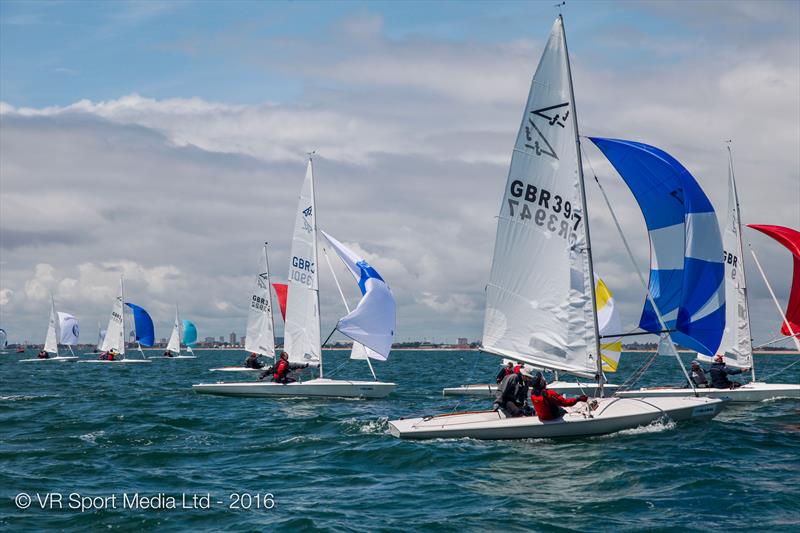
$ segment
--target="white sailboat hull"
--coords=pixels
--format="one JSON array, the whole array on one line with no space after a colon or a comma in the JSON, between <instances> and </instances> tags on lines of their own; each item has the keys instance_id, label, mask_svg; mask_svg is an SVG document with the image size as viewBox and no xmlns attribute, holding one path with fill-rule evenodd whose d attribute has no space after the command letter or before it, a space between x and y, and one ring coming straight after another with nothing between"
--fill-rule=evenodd
<instances>
[{"instance_id":1,"label":"white sailboat hull","mask_svg":"<svg viewBox=\"0 0 800 533\"><path fill-rule=\"evenodd\" d=\"M78 361L78 356L57 356L59 357L41 358L37 358L23 359L18 362L40 362L44 361L65 362L74 362Z\"/></svg>"},{"instance_id":2,"label":"white sailboat hull","mask_svg":"<svg viewBox=\"0 0 800 533\"><path fill-rule=\"evenodd\" d=\"M597 400L597 407L591 413L590 419L587 403L568 409L568 413L560 419L542 422L536 416L508 418L501 412L485 411L448 414L430 417L394 420L389 422L390 431L395 437L413 439L451 438L504 439L581 437L611 433L646 425L665 417L675 421L711 419L719 413L727 400L705 398L606 398Z\"/></svg>"},{"instance_id":3,"label":"white sailboat hull","mask_svg":"<svg viewBox=\"0 0 800 533\"><path fill-rule=\"evenodd\" d=\"M114 360L110 361L106 360L98 360L95 359L91 360L81 360L77 362L81 363L85 363L108 364L130 364L151 363L150 359L130 359Z\"/></svg>"},{"instance_id":4,"label":"white sailboat hull","mask_svg":"<svg viewBox=\"0 0 800 533\"><path fill-rule=\"evenodd\" d=\"M471 384L443 389L443 395L448 396L494 397L497 390L497 384ZM594 396L597 392L597 386L593 383L580 385L577 383L556 381L552 383L548 383L548 388L554 390L560 394L573 395L585 394L589 396ZM618 385L607 384L603 386L606 395L611 395L618 389Z\"/></svg>"},{"instance_id":5,"label":"white sailboat hull","mask_svg":"<svg viewBox=\"0 0 800 533\"><path fill-rule=\"evenodd\" d=\"M172 357L164 356L149 356L148 359L195 359L198 357L194 356L170 356Z\"/></svg>"},{"instance_id":6,"label":"white sailboat hull","mask_svg":"<svg viewBox=\"0 0 800 533\"><path fill-rule=\"evenodd\" d=\"M229 396L258 397L327 397L350 398L382 398L390 394L396 387L395 383L366 381L333 380L324 378L286 384L259 381L251 382L223 382L208 384L197 384L192 386L196 393Z\"/></svg>"},{"instance_id":7,"label":"white sailboat hull","mask_svg":"<svg viewBox=\"0 0 800 533\"><path fill-rule=\"evenodd\" d=\"M261 372L265 369L257 369L249 368L241 366L231 366L227 367L222 367L209 369L209 371L214 372Z\"/></svg>"},{"instance_id":8,"label":"white sailboat hull","mask_svg":"<svg viewBox=\"0 0 800 533\"><path fill-rule=\"evenodd\" d=\"M698 395L710 398L728 398L734 403L757 402L772 399L783 398L800 399L800 384L778 384L758 382L752 382L735 389L696 388ZM693 396L692 388L654 387L620 392L615 395L619 397L643 397L647 398L668 397L678 397Z\"/></svg>"}]
</instances>

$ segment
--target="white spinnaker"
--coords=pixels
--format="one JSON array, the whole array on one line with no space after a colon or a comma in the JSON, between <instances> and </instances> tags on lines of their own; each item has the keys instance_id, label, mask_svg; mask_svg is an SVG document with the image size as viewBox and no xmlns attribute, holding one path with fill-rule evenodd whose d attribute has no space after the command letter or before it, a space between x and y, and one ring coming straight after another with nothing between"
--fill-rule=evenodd
<instances>
[{"instance_id":1,"label":"white spinnaker","mask_svg":"<svg viewBox=\"0 0 800 533\"><path fill-rule=\"evenodd\" d=\"M171 352L176 354L180 354L180 340L182 335L181 328L181 323L179 317L177 306L176 305L175 319L171 335L168 342L166 349Z\"/></svg>"},{"instance_id":2,"label":"white spinnaker","mask_svg":"<svg viewBox=\"0 0 800 533\"><path fill-rule=\"evenodd\" d=\"M124 311L123 302L123 281L120 279L120 288L119 293L114 302L103 342L100 349L105 352L113 349L120 354L125 354L124 321L123 315Z\"/></svg>"},{"instance_id":3,"label":"white spinnaker","mask_svg":"<svg viewBox=\"0 0 800 533\"><path fill-rule=\"evenodd\" d=\"M357 283L360 281L360 269L357 265L359 258L350 250L324 231L320 230L323 235L332 245L340 258ZM357 360L366 360L369 358L379 360L386 360L386 357L354 340L352 346L350 359ZM351 310L348 308L348 315Z\"/></svg>"},{"instance_id":4,"label":"white spinnaker","mask_svg":"<svg viewBox=\"0 0 800 533\"><path fill-rule=\"evenodd\" d=\"M62 312L57 312L59 327L59 344L73 346L78 344L79 338L79 326L76 318L70 314Z\"/></svg>"},{"instance_id":5,"label":"white spinnaker","mask_svg":"<svg viewBox=\"0 0 800 533\"><path fill-rule=\"evenodd\" d=\"M536 365L593 377L597 368L591 298L592 282L589 272L583 211L581 202L575 126L573 120L574 104L571 100L566 48L562 23L559 18L555 23L534 76L514 150L499 216L492 267L488 285L483 337L483 348L491 353Z\"/></svg>"},{"instance_id":6,"label":"white spinnaker","mask_svg":"<svg viewBox=\"0 0 800 533\"><path fill-rule=\"evenodd\" d=\"M316 209L314 200L313 167L310 159L299 198L292 244L289 272L284 346L290 362L319 364L321 357L320 319L319 310Z\"/></svg>"},{"instance_id":7,"label":"white spinnaker","mask_svg":"<svg viewBox=\"0 0 800 533\"><path fill-rule=\"evenodd\" d=\"M58 325L57 314L55 308L54 302L51 294L51 310L46 337L44 345L44 351L58 355L58 349L57 345L58 341L58 332L57 334Z\"/></svg>"},{"instance_id":8,"label":"white spinnaker","mask_svg":"<svg viewBox=\"0 0 800 533\"><path fill-rule=\"evenodd\" d=\"M260 257L258 273L255 280L250 302L245 342L245 350L267 356L275 357L274 325L272 309L270 278L265 245L264 250Z\"/></svg>"},{"instance_id":9,"label":"white spinnaker","mask_svg":"<svg viewBox=\"0 0 800 533\"><path fill-rule=\"evenodd\" d=\"M723 232L726 316L725 328L718 352L724 354L726 363L732 366L745 368L752 367L752 347L748 306L741 235L741 224L737 193L733 169L732 160L729 160L729 188L728 217ZM709 362L714 358L699 353L697 358Z\"/></svg>"}]
</instances>

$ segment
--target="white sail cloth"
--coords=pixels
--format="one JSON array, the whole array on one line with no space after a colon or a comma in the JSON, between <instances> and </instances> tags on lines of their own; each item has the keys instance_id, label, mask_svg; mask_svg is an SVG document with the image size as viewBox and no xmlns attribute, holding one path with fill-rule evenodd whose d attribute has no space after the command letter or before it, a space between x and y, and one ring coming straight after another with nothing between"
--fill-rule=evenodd
<instances>
[{"instance_id":1,"label":"white sail cloth","mask_svg":"<svg viewBox=\"0 0 800 533\"><path fill-rule=\"evenodd\" d=\"M318 288L317 232L312 163L309 159L305 180L300 193L292 244L289 272L284 346L290 362L299 363L319 364L321 359L320 321Z\"/></svg>"},{"instance_id":2,"label":"white sail cloth","mask_svg":"<svg viewBox=\"0 0 800 533\"><path fill-rule=\"evenodd\" d=\"M721 343L717 351L725 356L726 363L732 366L745 368L752 367L752 348L750 324L748 313L747 296L741 235L741 224L737 193L732 163L729 159L729 183L728 216L723 233L723 247L726 313L725 326ZM698 358L708 362L714 359L709 356L698 354Z\"/></svg>"},{"instance_id":3,"label":"white sail cloth","mask_svg":"<svg viewBox=\"0 0 800 533\"><path fill-rule=\"evenodd\" d=\"M58 356L57 342L58 344L58 335L57 331L58 327L57 314L55 309L54 302L51 295L51 311L49 319L48 328L44 345L44 351L50 353L54 353Z\"/></svg>"},{"instance_id":4,"label":"white sail cloth","mask_svg":"<svg viewBox=\"0 0 800 533\"><path fill-rule=\"evenodd\" d=\"M181 324L179 319L177 306L176 308L175 319L173 326L172 332L167 345L166 349L173 353L180 354Z\"/></svg>"},{"instance_id":5,"label":"white sail cloth","mask_svg":"<svg viewBox=\"0 0 800 533\"><path fill-rule=\"evenodd\" d=\"M577 154L577 138L573 120L575 109L571 96L566 47L561 20L557 19L554 25L534 77L514 149L498 221L492 267L487 288L487 301L482 344L487 352L540 366L587 376L594 375L597 367L591 296L593 281L589 273Z\"/></svg>"},{"instance_id":6,"label":"white sail cloth","mask_svg":"<svg viewBox=\"0 0 800 533\"><path fill-rule=\"evenodd\" d=\"M124 323L124 312L123 301L124 295L123 282L121 279L119 293L114 302L104 338L100 350L105 351L113 350L120 354L125 354Z\"/></svg>"},{"instance_id":7,"label":"white sail cloth","mask_svg":"<svg viewBox=\"0 0 800 533\"><path fill-rule=\"evenodd\" d=\"M260 255L259 266L259 271L255 279L250 301L245 341L245 351L273 357L275 356L274 328L271 297L270 276L265 246L264 253Z\"/></svg>"},{"instance_id":8,"label":"white sail cloth","mask_svg":"<svg viewBox=\"0 0 800 533\"><path fill-rule=\"evenodd\" d=\"M73 315L62 312L58 312L59 326L59 344L66 345L78 345L80 329L77 319Z\"/></svg>"},{"instance_id":9,"label":"white sail cloth","mask_svg":"<svg viewBox=\"0 0 800 533\"><path fill-rule=\"evenodd\" d=\"M347 315L339 320L337 328L356 343L363 345L364 351L354 345L353 358L361 358L368 357L379 360L386 360L391 350L396 320L396 302L390 289L378 272L364 259L360 257L337 240L323 231L323 234L351 273L359 286L362 294L362 298L356 308Z\"/></svg>"}]
</instances>

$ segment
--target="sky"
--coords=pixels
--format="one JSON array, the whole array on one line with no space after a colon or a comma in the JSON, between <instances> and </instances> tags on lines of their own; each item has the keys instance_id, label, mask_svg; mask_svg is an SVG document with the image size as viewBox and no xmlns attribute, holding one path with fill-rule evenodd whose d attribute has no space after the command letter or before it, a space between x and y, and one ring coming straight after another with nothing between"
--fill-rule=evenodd
<instances>
[{"instance_id":1,"label":"sky","mask_svg":"<svg viewBox=\"0 0 800 533\"><path fill-rule=\"evenodd\" d=\"M150 310L158 337L168 337L176 306L198 326L199 337L244 334L249 293L263 241L269 241L273 277L287 276L293 216L309 150L316 150L315 175L319 226L365 256L389 283L398 301L397 340L420 339L454 342L457 337L480 338L495 228L513 145L531 79L557 11L552 2L20 2L0 1L0 324L12 342L44 342L52 291L58 310L75 314L82 326L82 340L91 342L108 317L121 273L126 277L126 299ZM724 141L731 139L744 222L800 227L800 2L591 2L571 1L563 6L581 133L642 141L670 152L694 174L720 213L727 203L727 154ZM615 294L626 331L636 326L645 295L595 184L589 179L587 191L596 270ZM643 217L623 182L597 149L586 145L585 173L604 184L641 269L647 270L649 250ZM747 229L744 237L757 253L781 302L785 305L791 281L791 255L767 237ZM776 337L780 317L750 259L747 268L754 338L758 343ZM323 268L320 283L322 330L329 332L345 311L330 274ZM352 306L358 299L358 287L343 284ZM334 265L341 280L349 281L341 264Z\"/></svg>"}]
</instances>

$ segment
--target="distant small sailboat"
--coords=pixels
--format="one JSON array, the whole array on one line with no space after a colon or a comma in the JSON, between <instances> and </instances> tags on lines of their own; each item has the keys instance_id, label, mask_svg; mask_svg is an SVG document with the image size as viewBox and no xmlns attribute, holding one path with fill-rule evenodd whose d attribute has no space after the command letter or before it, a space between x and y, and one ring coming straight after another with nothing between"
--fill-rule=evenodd
<instances>
[{"instance_id":1,"label":"distant small sailboat","mask_svg":"<svg viewBox=\"0 0 800 533\"><path fill-rule=\"evenodd\" d=\"M270 284L270 276L268 256L268 243L264 243L264 251L259 260L259 270L255 280L251 297L249 304L248 317L245 340L245 350L250 353L271 357L274 363L275 357L274 320ZM261 372L261 369L247 367L242 364L209 369L213 372ZM284 293L284 307L285 305L285 291Z\"/></svg>"},{"instance_id":2,"label":"distant small sailboat","mask_svg":"<svg viewBox=\"0 0 800 533\"><path fill-rule=\"evenodd\" d=\"M315 379L290 383L248 382L202 384L192 385L197 393L235 396L334 397L379 398L391 394L396 384L373 381L336 380L323 378L321 334L320 329L316 208L314 193L313 162L309 157L305 180L300 193L292 244L285 326L285 350L288 354L290 363L318 366L320 376ZM366 291L355 310L338 321L336 329L386 357L390 348L394 325L386 332L383 314L373 323L369 318L386 307L388 288L371 266L365 262L359 267Z\"/></svg>"},{"instance_id":3,"label":"distant small sailboat","mask_svg":"<svg viewBox=\"0 0 800 533\"><path fill-rule=\"evenodd\" d=\"M45 361L66 362L73 362L78 360L78 357L73 354L71 346L77 343L79 332L79 327L77 321L73 316L66 313L57 313L55 307L53 296L51 295L51 312L45 341L43 350L48 356L20 360L20 362L41 362ZM63 356L59 355L58 348L59 343L67 345L72 356ZM54 356L49 356L49 354L54 354Z\"/></svg>"},{"instance_id":4,"label":"distant small sailboat","mask_svg":"<svg viewBox=\"0 0 800 533\"><path fill-rule=\"evenodd\" d=\"M166 351L171 355L151 356L148 359L197 359L193 353L190 345L196 341L197 333L194 324L187 320L180 321L178 306L176 303L175 314L175 318L171 334L166 347ZM180 348L182 341L187 347L188 355L181 355L181 348ZM187 332L189 335L187 339Z\"/></svg>"},{"instance_id":5,"label":"distant small sailboat","mask_svg":"<svg viewBox=\"0 0 800 533\"><path fill-rule=\"evenodd\" d=\"M498 222L492 266L486 292L486 308L482 351L535 366L597 379L602 392L604 383L592 258L576 110L563 18L557 17L534 76L513 151ZM389 421L391 435L412 439L455 438L503 439L577 437L603 434L645 425L665 417L678 421L714 418L725 402L707 398L654 398L643 401L636 398L598 398L571 408L563 417L542 422L537 416L509 417L502 411L459 412ZM683 246L672 251L683 257Z\"/></svg>"},{"instance_id":6,"label":"distant small sailboat","mask_svg":"<svg viewBox=\"0 0 800 533\"><path fill-rule=\"evenodd\" d=\"M124 298L124 279L120 277L119 293L114 302L105 334L99 349L102 353L114 353L114 360L102 359L85 359L78 362L80 363L113 364L125 364L150 363L141 349L141 343L139 343L139 350L141 358L126 357ZM139 328L145 337L141 338L137 335L137 341L143 340L151 346L154 341L154 333L152 325L152 320L146 312L138 306L131 307L134 313L135 328Z\"/></svg>"},{"instance_id":7,"label":"distant small sailboat","mask_svg":"<svg viewBox=\"0 0 800 533\"><path fill-rule=\"evenodd\" d=\"M800 398L800 384L781 384L756 381L744 260L743 253L741 215L733 167L732 155L728 146L729 172L729 183L728 216L723 235L723 248L725 291L725 327L719 347L713 352L723 354L727 365L734 367L751 369L752 381L734 389L696 388L696 395L715 398L727 398L734 402L757 402L773 398ZM695 395L695 391L687 388L664 387L650 387L622 392L618 396L655 397ZM800 264L800 233L797 233L795 265ZM698 353L696 357L701 361L712 362L714 358L711 354ZM772 236L771 226L750 226ZM800 283L798 281L797 314L800 319ZM787 335L791 327L786 320L782 326ZM660 354L664 343L663 338L658 348ZM796 268L795 277L800 276Z\"/></svg>"}]
</instances>

